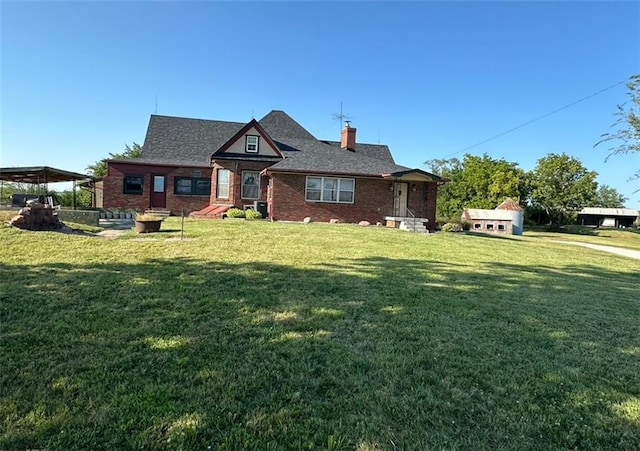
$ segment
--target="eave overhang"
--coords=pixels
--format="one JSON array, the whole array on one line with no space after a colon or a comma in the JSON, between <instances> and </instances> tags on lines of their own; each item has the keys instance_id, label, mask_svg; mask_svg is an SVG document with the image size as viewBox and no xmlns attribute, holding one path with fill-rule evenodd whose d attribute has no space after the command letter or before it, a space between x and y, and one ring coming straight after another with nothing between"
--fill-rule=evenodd
<instances>
[{"instance_id":1,"label":"eave overhang","mask_svg":"<svg viewBox=\"0 0 640 451\"><path fill-rule=\"evenodd\" d=\"M446 178L442 177L436 175L420 169L410 169L408 170L382 174L382 177L386 179L391 179L395 181L402 182L434 182L439 184L443 184L449 182L450 180Z\"/></svg>"}]
</instances>

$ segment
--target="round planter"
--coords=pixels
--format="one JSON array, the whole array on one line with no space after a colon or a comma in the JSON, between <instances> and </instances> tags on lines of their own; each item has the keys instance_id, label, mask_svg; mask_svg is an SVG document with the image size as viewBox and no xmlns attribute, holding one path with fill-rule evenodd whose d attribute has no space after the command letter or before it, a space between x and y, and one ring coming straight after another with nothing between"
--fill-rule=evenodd
<instances>
[{"instance_id":1,"label":"round planter","mask_svg":"<svg viewBox=\"0 0 640 451\"><path fill-rule=\"evenodd\" d=\"M146 221L139 221L135 220L135 228L138 233L146 233L159 232L161 226L162 220Z\"/></svg>"}]
</instances>

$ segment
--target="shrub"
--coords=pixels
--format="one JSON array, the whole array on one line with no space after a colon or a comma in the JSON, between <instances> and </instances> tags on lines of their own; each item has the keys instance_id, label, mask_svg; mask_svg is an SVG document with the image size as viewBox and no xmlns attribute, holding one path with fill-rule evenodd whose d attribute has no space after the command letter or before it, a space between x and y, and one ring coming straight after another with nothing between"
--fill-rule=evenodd
<instances>
[{"instance_id":1,"label":"shrub","mask_svg":"<svg viewBox=\"0 0 640 451\"><path fill-rule=\"evenodd\" d=\"M246 219L262 219L262 214L258 211L254 209L249 209L245 211L245 215Z\"/></svg>"},{"instance_id":2,"label":"shrub","mask_svg":"<svg viewBox=\"0 0 640 451\"><path fill-rule=\"evenodd\" d=\"M241 209L237 208L230 208L226 213L227 217L232 218L245 218L245 211Z\"/></svg>"},{"instance_id":3,"label":"shrub","mask_svg":"<svg viewBox=\"0 0 640 451\"><path fill-rule=\"evenodd\" d=\"M545 227L545 231L548 232L560 232L564 229L563 228L560 224L554 223L555 224L550 224Z\"/></svg>"},{"instance_id":4,"label":"shrub","mask_svg":"<svg viewBox=\"0 0 640 451\"><path fill-rule=\"evenodd\" d=\"M462 224L455 222L457 223L448 223L444 224L441 228L442 232L462 232L463 228Z\"/></svg>"}]
</instances>

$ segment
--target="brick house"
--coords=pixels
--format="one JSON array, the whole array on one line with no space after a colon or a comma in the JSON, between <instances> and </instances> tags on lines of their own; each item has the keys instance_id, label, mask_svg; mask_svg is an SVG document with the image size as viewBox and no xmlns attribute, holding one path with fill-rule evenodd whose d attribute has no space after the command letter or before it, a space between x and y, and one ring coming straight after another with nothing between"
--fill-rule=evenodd
<instances>
[{"instance_id":1,"label":"brick house","mask_svg":"<svg viewBox=\"0 0 640 451\"><path fill-rule=\"evenodd\" d=\"M344 222L385 222L392 227L410 219L432 231L435 225L437 186L447 180L422 170L396 165L387 145L357 143L356 129L348 125L343 129L340 141L319 140L284 112L273 110L262 119L241 123L151 115L141 158L129 160L108 160L108 173L104 180L103 208L122 207L143 210L151 208L166 209L173 213L202 211L202 215L219 214L229 208L265 207L269 217L275 220L301 221L305 216L324 223L334 219Z\"/></svg>"}]
</instances>

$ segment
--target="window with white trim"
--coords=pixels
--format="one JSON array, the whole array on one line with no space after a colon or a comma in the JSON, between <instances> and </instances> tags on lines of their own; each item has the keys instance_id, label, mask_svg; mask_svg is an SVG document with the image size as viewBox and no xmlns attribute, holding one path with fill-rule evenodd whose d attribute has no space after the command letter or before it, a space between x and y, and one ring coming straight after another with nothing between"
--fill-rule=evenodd
<instances>
[{"instance_id":1,"label":"window with white trim","mask_svg":"<svg viewBox=\"0 0 640 451\"><path fill-rule=\"evenodd\" d=\"M245 152L250 153L258 153L259 140L259 136L253 135L247 135L245 138Z\"/></svg>"},{"instance_id":2,"label":"window with white trim","mask_svg":"<svg viewBox=\"0 0 640 451\"><path fill-rule=\"evenodd\" d=\"M260 199L260 173L256 171L242 171L242 199Z\"/></svg>"},{"instance_id":3,"label":"window with white trim","mask_svg":"<svg viewBox=\"0 0 640 451\"><path fill-rule=\"evenodd\" d=\"M217 169L216 186L216 197L218 198L229 199L229 187L230 171L227 169Z\"/></svg>"},{"instance_id":4,"label":"window with white trim","mask_svg":"<svg viewBox=\"0 0 640 451\"><path fill-rule=\"evenodd\" d=\"M354 203L355 183L355 179L351 178L317 177L309 176L306 179L306 185L305 200L312 202L347 203Z\"/></svg>"}]
</instances>

